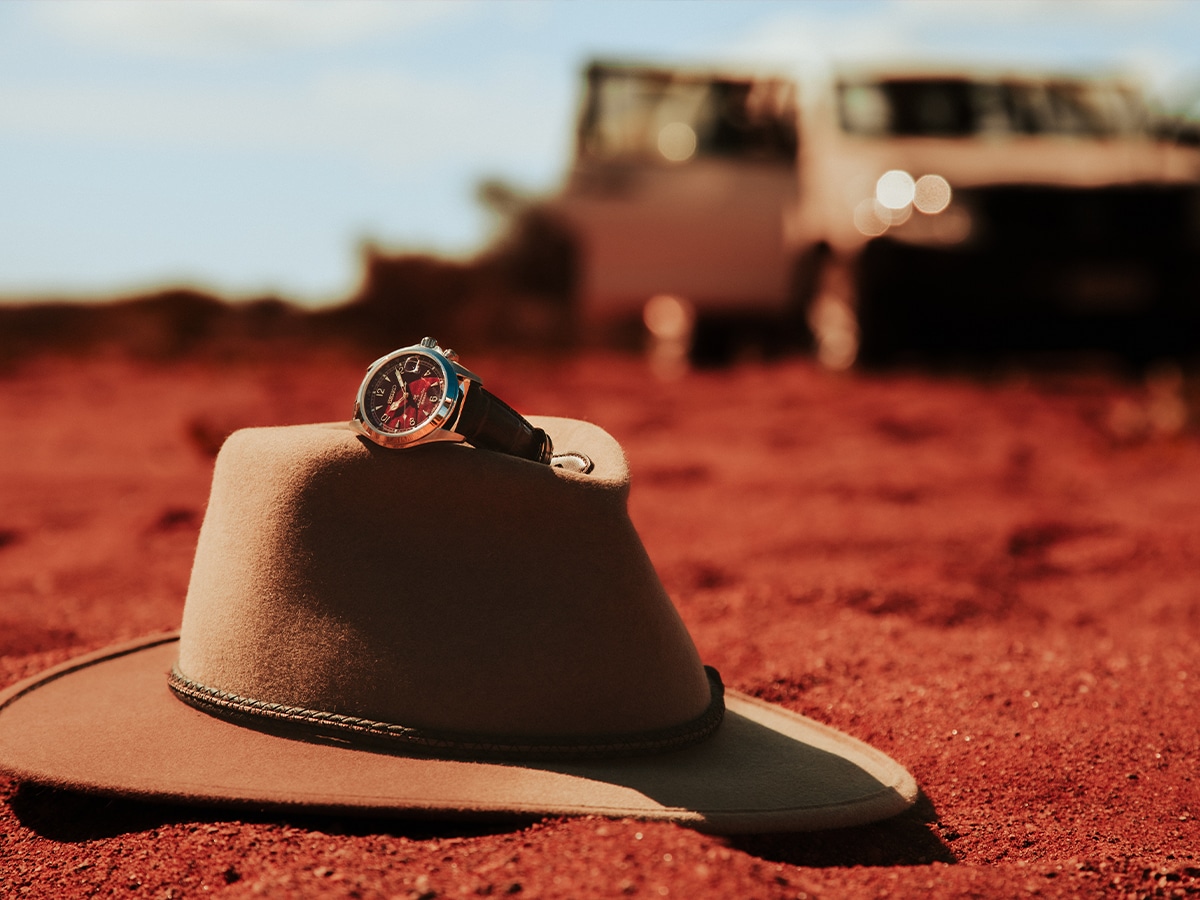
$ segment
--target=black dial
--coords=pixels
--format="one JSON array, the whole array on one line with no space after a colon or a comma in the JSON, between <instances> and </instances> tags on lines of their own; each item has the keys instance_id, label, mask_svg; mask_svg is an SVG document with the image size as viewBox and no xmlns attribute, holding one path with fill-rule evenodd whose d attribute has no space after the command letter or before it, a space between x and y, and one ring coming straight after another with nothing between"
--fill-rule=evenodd
<instances>
[{"instance_id":1,"label":"black dial","mask_svg":"<svg viewBox=\"0 0 1200 900\"><path fill-rule=\"evenodd\" d=\"M382 432L394 434L411 431L425 424L437 411L446 391L445 375L441 366L430 357L416 353L408 353L391 360L372 377L366 388L364 396L365 415L369 422Z\"/></svg>"}]
</instances>

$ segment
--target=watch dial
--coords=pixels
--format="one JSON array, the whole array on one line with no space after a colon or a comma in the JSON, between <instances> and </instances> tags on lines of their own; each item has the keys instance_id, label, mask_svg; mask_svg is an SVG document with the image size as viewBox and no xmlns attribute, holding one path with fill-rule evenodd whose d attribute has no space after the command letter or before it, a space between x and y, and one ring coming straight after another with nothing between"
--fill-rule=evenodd
<instances>
[{"instance_id":1,"label":"watch dial","mask_svg":"<svg viewBox=\"0 0 1200 900\"><path fill-rule=\"evenodd\" d=\"M412 430L426 423L436 411L445 394L445 380L442 368L430 358L419 354L407 354L390 361L376 373L367 386L364 401L367 419L378 429L387 433L399 433Z\"/></svg>"}]
</instances>

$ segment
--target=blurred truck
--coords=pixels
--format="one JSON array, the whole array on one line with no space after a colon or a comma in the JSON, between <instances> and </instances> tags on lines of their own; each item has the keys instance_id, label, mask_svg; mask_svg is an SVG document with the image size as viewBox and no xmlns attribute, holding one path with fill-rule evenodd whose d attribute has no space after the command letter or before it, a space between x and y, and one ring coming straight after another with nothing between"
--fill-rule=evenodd
<instances>
[{"instance_id":1,"label":"blurred truck","mask_svg":"<svg viewBox=\"0 0 1200 900\"><path fill-rule=\"evenodd\" d=\"M577 252L576 310L583 327L597 333L627 327L652 304L674 303L692 328L693 350L718 359L749 335L767 342L811 339L821 360L836 368L914 348L1118 344L1156 354L1194 349L1200 297L1200 153L1180 142L1159 139L1141 92L1121 79L953 69L845 68L818 78L596 62L586 69L573 164L562 190L546 204L570 232Z\"/></svg>"}]
</instances>

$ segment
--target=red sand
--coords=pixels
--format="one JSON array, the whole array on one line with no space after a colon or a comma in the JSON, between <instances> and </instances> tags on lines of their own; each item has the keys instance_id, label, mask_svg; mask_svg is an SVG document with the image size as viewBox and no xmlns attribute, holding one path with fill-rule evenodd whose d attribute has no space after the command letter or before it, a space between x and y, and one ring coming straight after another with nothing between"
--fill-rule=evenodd
<instances>
[{"instance_id":1,"label":"red sand","mask_svg":"<svg viewBox=\"0 0 1200 900\"><path fill-rule=\"evenodd\" d=\"M875 826L823 834L721 839L670 825L584 819L495 826L263 816L92 798L0 781L0 895L7 897L312 895L419 898L485 895L690 897L1179 895L1200 892L1200 798L1197 793L1200 602L1200 412L1187 380L1127 381L1113 374L832 375L800 360L695 375L659 386L637 359L591 356L564 363L471 358L494 390L525 412L589 418L625 444L633 472L632 516L704 657L728 682L870 741L911 769L926 795L914 812ZM116 359L38 359L0 377L0 684L85 650L177 626L216 445L235 426L345 419L366 359L307 353L288 363L143 365Z\"/></svg>"}]
</instances>

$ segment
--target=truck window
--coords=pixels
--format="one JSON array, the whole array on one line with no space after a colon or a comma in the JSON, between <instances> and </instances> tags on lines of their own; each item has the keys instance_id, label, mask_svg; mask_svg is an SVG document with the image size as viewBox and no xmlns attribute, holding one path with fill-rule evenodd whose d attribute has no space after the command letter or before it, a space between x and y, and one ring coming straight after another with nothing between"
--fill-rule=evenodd
<instances>
[{"instance_id":1,"label":"truck window","mask_svg":"<svg viewBox=\"0 0 1200 900\"><path fill-rule=\"evenodd\" d=\"M1081 135L1102 138L1135 133L1143 127L1146 118L1138 100L1132 93L1114 85L1063 81L1040 83L1011 83L1004 86L1010 110L1011 130L1018 133L1037 134Z\"/></svg>"},{"instance_id":2,"label":"truck window","mask_svg":"<svg viewBox=\"0 0 1200 900\"><path fill-rule=\"evenodd\" d=\"M579 132L579 156L596 160L681 163L698 158L724 157L751 160L794 162L796 150L795 103L794 86L782 80L698 76L651 70L593 67L588 72L588 86Z\"/></svg>"},{"instance_id":3,"label":"truck window","mask_svg":"<svg viewBox=\"0 0 1200 900\"><path fill-rule=\"evenodd\" d=\"M841 125L847 133L873 137L904 136L962 138L985 134L1070 135L1101 138L1137 133L1148 120L1135 93L1117 84L1076 80L1004 80L990 81L955 78L896 79L839 83L837 95Z\"/></svg>"},{"instance_id":4,"label":"truck window","mask_svg":"<svg viewBox=\"0 0 1200 900\"><path fill-rule=\"evenodd\" d=\"M842 84L839 88L842 126L848 132L868 135L961 137L976 132L976 106L972 97L972 86L967 80L917 80L913 79L861 84Z\"/></svg>"}]
</instances>

